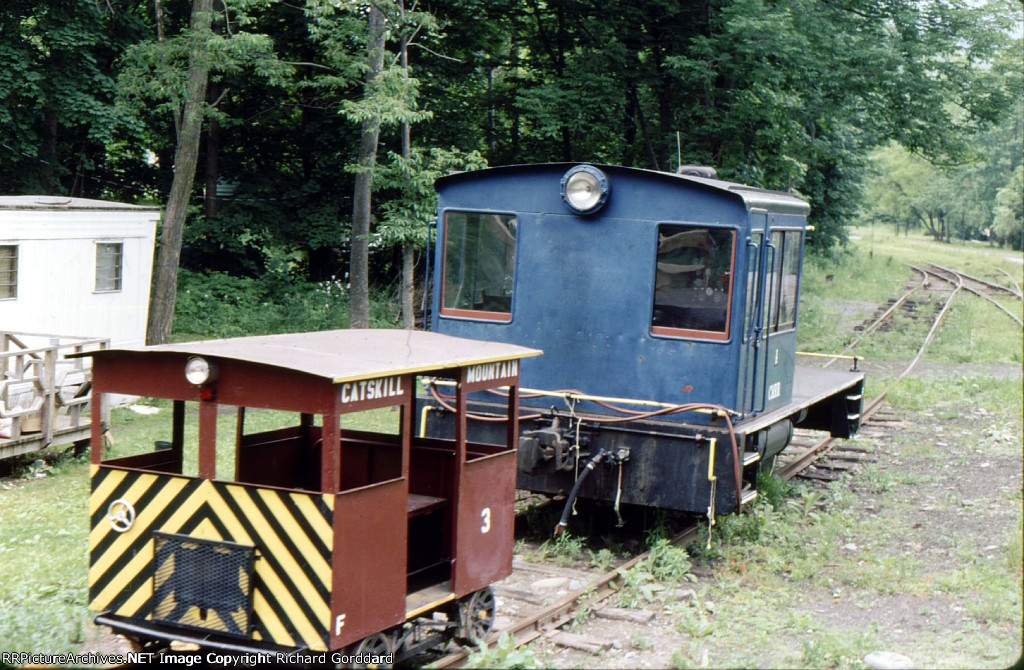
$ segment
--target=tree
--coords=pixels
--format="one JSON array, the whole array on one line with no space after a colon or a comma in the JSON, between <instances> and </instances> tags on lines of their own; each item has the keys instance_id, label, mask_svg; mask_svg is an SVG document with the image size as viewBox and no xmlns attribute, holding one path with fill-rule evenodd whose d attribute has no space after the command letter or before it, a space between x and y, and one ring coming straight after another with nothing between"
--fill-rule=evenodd
<instances>
[{"instance_id":1,"label":"tree","mask_svg":"<svg viewBox=\"0 0 1024 670\"><path fill-rule=\"evenodd\" d=\"M385 162L381 165L374 188L390 196L380 205L381 219L379 234L382 243L402 246L404 260L426 246L430 237L430 224L435 220L437 200L433 185L436 180L454 170L467 171L486 167L486 162L479 152L466 153L456 150L433 147L428 150L411 149L407 157L390 151ZM414 291L413 262L403 262L403 322L408 329L414 327L413 319L414 309L413 301Z\"/></svg>"},{"instance_id":2,"label":"tree","mask_svg":"<svg viewBox=\"0 0 1024 670\"><path fill-rule=\"evenodd\" d=\"M152 99L161 100L160 109L171 112L176 133L172 180L163 222L151 295L147 342L151 344L166 343L170 338L176 298L177 276L182 244L198 161L203 121L207 113L206 93L211 70L228 71L245 63L256 64L264 73L280 73L270 48L270 42L265 36L232 31L230 17L225 23L226 38L212 32L214 0L192 0L188 30L171 38L165 38L161 2L156 1L158 39L137 44L127 51L119 82L125 106L133 106L138 114L145 114L145 102Z\"/></svg>"},{"instance_id":3,"label":"tree","mask_svg":"<svg viewBox=\"0 0 1024 670\"><path fill-rule=\"evenodd\" d=\"M132 1L120 0L99 3L88 0L8 0L0 4L0 99L0 142L5 150L0 155L0 179L6 192L66 194L81 197L97 197L105 191L108 180L105 171L107 150L115 140L114 130L124 119L115 105L115 63L126 47L140 36L143 26Z\"/></svg>"},{"instance_id":4,"label":"tree","mask_svg":"<svg viewBox=\"0 0 1024 670\"><path fill-rule=\"evenodd\" d=\"M146 344L162 344L170 340L177 286L177 276L183 233L197 164L209 69L203 47L210 30L213 0L193 0L190 28L192 46L189 51L187 86L180 121L177 117L178 137L174 160L175 174L165 212L153 284Z\"/></svg>"},{"instance_id":5,"label":"tree","mask_svg":"<svg viewBox=\"0 0 1024 670\"><path fill-rule=\"evenodd\" d=\"M998 191L993 228L995 233L1000 239L1002 244L1008 244L1014 249L1024 249L1024 165L1019 165L1011 176L1007 184Z\"/></svg>"},{"instance_id":6,"label":"tree","mask_svg":"<svg viewBox=\"0 0 1024 670\"><path fill-rule=\"evenodd\" d=\"M372 103L380 99L375 95L379 90L378 81L382 73L384 60L385 26L384 15L376 4L371 4L367 17L368 35L366 49L366 70L362 105L352 104L348 106L347 116L361 123L358 159L354 167L355 177L350 245L351 250L350 271L350 326L354 328L365 328L369 326L369 286L368 263L372 200L372 185L382 113L379 109L374 109Z\"/></svg>"}]
</instances>

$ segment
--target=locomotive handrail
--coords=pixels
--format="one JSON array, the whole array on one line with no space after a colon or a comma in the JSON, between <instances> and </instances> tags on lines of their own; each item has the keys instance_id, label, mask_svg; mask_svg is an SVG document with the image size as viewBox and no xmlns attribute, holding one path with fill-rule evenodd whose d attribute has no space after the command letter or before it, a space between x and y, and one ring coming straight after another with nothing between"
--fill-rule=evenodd
<instances>
[{"instance_id":1,"label":"locomotive handrail","mask_svg":"<svg viewBox=\"0 0 1024 670\"><path fill-rule=\"evenodd\" d=\"M740 406L746 411L753 411L756 393L753 380L749 378L756 373L756 355L759 333L758 326L758 303L750 293L749 279L744 314L743 345L752 345L755 356L753 362L745 362L742 369L743 381L742 386L743 390L742 397L738 399ZM760 242L755 243L752 237L747 237L747 274L754 273L753 291L755 296L760 296L759 286L760 282ZM749 407L746 398L749 388L750 398Z\"/></svg>"},{"instance_id":2,"label":"locomotive handrail","mask_svg":"<svg viewBox=\"0 0 1024 670\"><path fill-rule=\"evenodd\" d=\"M750 339L756 331L757 322L756 315L756 310L757 306L755 302L754 304L750 306L754 308L755 314L751 315L749 322L745 324L744 335L744 344L750 341ZM760 248L760 244L754 242L748 237L747 244L747 268L748 274L751 270L751 260L752 256L751 252L755 250L759 252ZM750 300L749 294L746 300ZM755 280L755 290L757 288ZM754 254L755 257L760 254Z\"/></svg>"},{"instance_id":3,"label":"locomotive handrail","mask_svg":"<svg viewBox=\"0 0 1024 670\"><path fill-rule=\"evenodd\" d=\"M858 366L860 361L865 360L862 356L838 354L832 354L812 352L808 352L796 351L796 355L801 356L827 358L832 360L829 362L839 359L853 361L853 367L851 371L859 371ZM828 367L828 363L826 365L822 367Z\"/></svg>"},{"instance_id":4,"label":"locomotive handrail","mask_svg":"<svg viewBox=\"0 0 1024 670\"><path fill-rule=\"evenodd\" d=\"M762 319L758 319L762 326L760 330L764 337L764 359L762 379L762 397L759 412L764 412L767 406L768 352L771 335L771 309L774 298L774 285L771 280L775 275L776 246L770 241L770 237L766 236L766 247L771 250L771 260L768 273L764 275L768 288L767 304L762 302ZM765 328L763 321L766 317L769 322ZM765 314L765 304L767 305L767 314Z\"/></svg>"},{"instance_id":5,"label":"locomotive handrail","mask_svg":"<svg viewBox=\"0 0 1024 670\"><path fill-rule=\"evenodd\" d=\"M629 404L647 407L655 407L661 409L674 409L686 406L678 403L667 403L658 401L623 398L592 395L573 390L562 390L550 391L527 388L520 388L520 398L531 396L561 398L566 400L585 401L597 403L612 403ZM689 410L694 412L714 415L724 411L728 412L733 416L739 417L742 413L726 408L715 409L706 406ZM434 379L430 383L439 386L455 386L456 382L450 380ZM503 386L497 388L506 391L508 386ZM625 412L624 408L618 410Z\"/></svg>"}]
</instances>

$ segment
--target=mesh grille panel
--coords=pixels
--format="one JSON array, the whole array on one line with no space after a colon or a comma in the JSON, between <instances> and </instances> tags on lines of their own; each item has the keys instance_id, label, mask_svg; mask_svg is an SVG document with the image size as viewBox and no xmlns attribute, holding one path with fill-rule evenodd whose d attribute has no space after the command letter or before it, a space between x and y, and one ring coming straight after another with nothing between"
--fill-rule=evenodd
<instances>
[{"instance_id":1,"label":"mesh grille panel","mask_svg":"<svg viewBox=\"0 0 1024 670\"><path fill-rule=\"evenodd\" d=\"M186 536L154 533L154 599L153 620L243 636L247 636L250 630L254 548L231 543L202 540Z\"/></svg>"}]
</instances>

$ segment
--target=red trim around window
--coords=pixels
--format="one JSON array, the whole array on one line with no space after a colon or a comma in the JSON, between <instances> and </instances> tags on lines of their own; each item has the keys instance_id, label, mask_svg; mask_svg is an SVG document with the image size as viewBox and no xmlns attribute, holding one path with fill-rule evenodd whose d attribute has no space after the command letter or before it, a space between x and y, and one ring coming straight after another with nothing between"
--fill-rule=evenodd
<instances>
[{"instance_id":1,"label":"red trim around window","mask_svg":"<svg viewBox=\"0 0 1024 670\"><path fill-rule=\"evenodd\" d=\"M492 312L477 310L457 309L441 307L441 316L461 318L480 319L501 322L512 322L512 314L503 312Z\"/></svg>"},{"instance_id":2,"label":"red trim around window","mask_svg":"<svg viewBox=\"0 0 1024 670\"><path fill-rule=\"evenodd\" d=\"M441 283L440 287L441 297L440 316L444 317L461 318L507 323L512 321L512 312L495 312L480 310L449 308L444 305L446 283L448 252L447 246L448 242L449 224L448 218L451 213L462 214L475 214L479 215L496 214L518 218L515 214L495 212L480 212L469 210L451 210L444 213L444 244L442 248ZM515 251L518 253L518 246Z\"/></svg>"},{"instance_id":3,"label":"red trim around window","mask_svg":"<svg viewBox=\"0 0 1024 670\"><path fill-rule=\"evenodd\" d=\"M687 329L662 326L651 326L651 333L656 336L675 337L724 342L730 339L732 309L734 300L733 289L735 279L735 272L737 248L737 234L735 229L731 230L733 247L729 276L729 284L727 290L728 301L727 303L726 328L724 332ZM695 228L714 228L710 226L703 226L692 224L677 224L667 223L663 225L691 226Z\"/></svg>"}]
</instances>

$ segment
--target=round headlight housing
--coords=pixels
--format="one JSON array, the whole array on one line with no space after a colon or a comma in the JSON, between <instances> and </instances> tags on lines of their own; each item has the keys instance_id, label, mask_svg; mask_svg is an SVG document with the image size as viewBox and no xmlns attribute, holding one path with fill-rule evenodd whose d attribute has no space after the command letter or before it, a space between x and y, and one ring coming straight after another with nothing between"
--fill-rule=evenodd
<instances>
[{"instance_id":1,"label":"round headlight housing","mask_svg":"<svg viewBox=\"0 0 1024 670\"><path fill-rule=\"evenodd\" d=\"M573 168L566 172L561 181L561 197L571 209L580 214L590 214L599 210L607 200L610 190L610 181L602 171L589 165L581 165Z\"/></svg>"},{"instance_id":2,"label":"round headlight housing","mask_svg":"<svg viewBox=\"0 0 1024 670\"><path fill-rule=\"evenodd\" d=\"M201 385L209 383L215 379L217 370L215 365L204 358L197 356L193 356L187 360L185 368L185 375L188 382L194 385Z\"/></svg>"}]
</instances>

